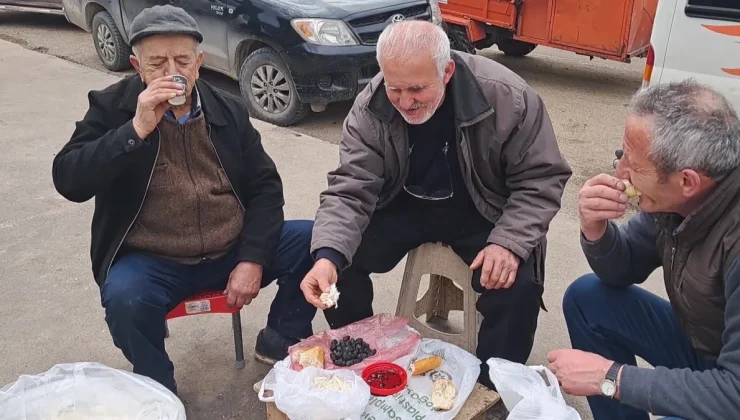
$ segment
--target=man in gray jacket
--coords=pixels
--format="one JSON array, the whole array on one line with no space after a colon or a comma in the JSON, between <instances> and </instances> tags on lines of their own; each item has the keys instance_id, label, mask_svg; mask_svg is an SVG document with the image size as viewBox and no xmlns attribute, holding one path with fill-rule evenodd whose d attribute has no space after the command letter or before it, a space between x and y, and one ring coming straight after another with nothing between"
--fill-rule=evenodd
<instances>
[{"instance_id":1,"label":"man in gray jacket","mask_svg":"<svg viewBox=\"0 0 740 420\"><path fill-rule=\"evenodd\" d=\"M373 315L373 287L369 275L392 270L409 251L424 243L439 241L449 245L474 271L473 288L482 294L476 305L483 317L477 354L483 362L493 356L524 363L531 353L542 296L545 237L550 222L559 210L564 187L572 172L559 150L554 131L542 100L520 77L494 61L462 53L451 54L448 37L438 26L423 21L409 21L390 25L382 34L376 48L381 71L358 97L344 123L339 167L328 175L328 189L322 193L312 239L312 253L317 262L301 284L306 299L324 312L330 327L337 328ZM338 307L327 308L318 299L335 281L341 295ZM482 366L481 383L491 386L485 362Z\"/></svg>"},{"instance_id":2,"label":"man in gray jacket","mask_svg":"<svg viewBox=\"0 0 740 420\"><path fill-rule=\"evenodd\" d=\"M594 272L579 278L568 288L563 299L563 309L573 348L551 351L547 359L566 392L587 397L595 420L649 420L649 414L695 420L740 419L740 222L740 119L722 94L690 81L654 86L638 93L624 133L623 153L617 164L616 178L603 173L586 182L579 195L582 248ZM625 179L638 190L640 212L620 227L613 220L625 214L627 199ZM663 299L638 286L657 268L662 268L668 299ZM656 368L636 367L636 355Z\"/></svg>"}]
</instances>

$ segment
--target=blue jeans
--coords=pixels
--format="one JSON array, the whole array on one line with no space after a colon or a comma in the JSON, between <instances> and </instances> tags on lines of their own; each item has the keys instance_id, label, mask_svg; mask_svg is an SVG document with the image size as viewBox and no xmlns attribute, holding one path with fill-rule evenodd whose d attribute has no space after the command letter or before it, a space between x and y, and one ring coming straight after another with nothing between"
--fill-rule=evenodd
<instances>
[{"instance_id":1,"label":"blue jeans","mask_svg":"<svg viewBox=\"0 0 740 420\"><path fill-rule=\"evenodd\" d=\"M637 286L622 288L609 287L594 274L589 274L578 279L568 287L563 299L563 310L573 348L598 354L610 360L626 364L636 365L637 355L653 366L663 366L669 368L691 368L695 370L706 370L716 367L716 363L702 358L692 347L688 339L681 329L669 302ZM617 400L599 396L587 398L595 420L649 420L648 413L623 404ZM674 417L664 419L681 420Z\"/></svg>"},{"instance_id":2,"label":"blue jeans","mask_svg":"<svg viewBox=\"0 0 740 420\"><path fill-rule=\"evenodd\" d=\"M143 253L129 253L122 256L113 264L101 290L102 305L105 309L105 318L115 344L132 364L134 372L150 377L175 392L174 367L165 350L165 318L167 313L191 295L207 290L224 290L230 274L236 265L236 248L227 255L217 260L207 260L195 265L183 265L167 259ZM301 281L313 264L310 252L310 244L313 222L300 220L284 222L273 265L264 268L261 287L266 287L276 279L279 288L267 317L267 326L286 337L298 340L312 336L312 322L317 309L306 301L299 287Z\"/></svg>"}]
</instances>

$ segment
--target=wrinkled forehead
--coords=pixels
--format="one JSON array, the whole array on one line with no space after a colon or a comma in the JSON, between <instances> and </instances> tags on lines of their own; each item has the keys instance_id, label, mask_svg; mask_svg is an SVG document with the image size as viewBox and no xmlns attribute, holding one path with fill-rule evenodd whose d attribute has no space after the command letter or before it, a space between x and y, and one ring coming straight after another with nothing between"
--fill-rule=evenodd
<instances>
[{"instance_id":1,"label":"wrinkled forehead","mask_svg":"<svg viewBox=\"0 0 740 420\"><path fill-rule=\"evenodd\" d=\"M630 162L643 164L649 166L650 162L648 155L652 139L652 135L653 125L650 119L646 117L634 115L629 115L627 119L624 134L624 152Z\"/></svg>"},{"instance_id":2,"label":"wrinkled forehead","mask_svg":"<svg viewBox=\"0 0 740 420\"><path fill-rule=\"evenodd\" d=\"M137 47L139 48L140 54L144 59L167 58L190 57L195 57L197 48L197 41L192 37L185 35L156 35L144 39L138 43Z\"/></svg>"}]
</instances>

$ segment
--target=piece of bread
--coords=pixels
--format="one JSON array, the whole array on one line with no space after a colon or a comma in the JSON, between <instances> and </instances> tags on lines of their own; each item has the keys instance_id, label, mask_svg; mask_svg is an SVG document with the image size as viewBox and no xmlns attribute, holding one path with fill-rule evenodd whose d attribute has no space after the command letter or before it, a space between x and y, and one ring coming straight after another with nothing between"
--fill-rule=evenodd
<instances>
[{"instance_id":1,"label":"piece of bread","mask_svg":"<svg viewBox=\"0 0 740 420\"><path fill-rule=\"evenodd\" d=\"M336 284L332 284L329 292L325 292L320 295L320 301L328 307L334 307L332 306L338 307L338 303L339 293Z\"/></svg>"},{"instance_id":2,"label":"piece of bread","mask_svg":"<svg viewBox=\"0 0 740 420\"><path fill-rule=\"evenodd\" d=\"M445 379L436 380L433 385L431 397L433 405L433 409L439 411L447 411L453 408L456 397L456 389L452 381Z\"/></svg>"},{"instance_id":3,"label":"piece of bread","mask_svg":"<svg viewBox=\"0 0 740 420\"><path fill-rule=\"evenodd\" d=\"M311 366L321 369L325 368L324 367L324 352L323 348L317 346L308 349L300 353L299 359L298 363L304 368Z\"/></svg>"},{"instance_id":4,"label":"piece of bread","mask_svg":"<svg viewBox=\"0 0 740 420\"><path fill-rule=\"evenodd\" d=\"M437 368L442 364L443 360L440 356L431 356L415 361L412 365L413 367L412 376L418 376Z\"/></svg>"},{"instance_id":5,"label":"piece of bread","mask_svg":"<svg viewBox=\"0 0 740 420\"><path fill-rule=\"evenodd\" d=\"M631 183L631 182L627 180L622 180L625 185L625 193L626 193L628 197L632 198L633 197L639 197L642 193L634 187Z\"/></svg>"}]
</instances>

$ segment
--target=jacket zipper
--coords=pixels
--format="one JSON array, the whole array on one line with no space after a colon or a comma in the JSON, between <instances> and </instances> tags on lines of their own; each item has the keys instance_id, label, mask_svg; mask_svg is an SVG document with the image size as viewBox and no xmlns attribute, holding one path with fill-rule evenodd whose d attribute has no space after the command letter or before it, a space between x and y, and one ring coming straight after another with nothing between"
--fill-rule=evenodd
<instances>
[{"instance_id":1,"label":"jacket zipper","mask_svg":"<svg viewBox=\"0 0 740 420\"><path fill-rule=\"evenodd\" d=\"M246 210L239 196L235 190L226 170L223 165L214 142L212 141L211 134L211 127L209 123L208 128L208 138L213 148L219 162L219 164L223 170L230 187L236 198L242 210L246 211Z\"/></svg>"},{"instance_id":2,"label":"jacket zipper","mask_svg":"<svg viewBox=\"0 0 740 420\"><path fill-rule=\"evenodd\" d=\"M181 126L177 128L181 135L181 138L185 153L186 161L186 165L188 172L190 178L193 185L195 194L196 202L196 222L198 229L199 238L200 242L200 254L203 255L205 246L204 241L201 223L201 217L200 198L198 192L197 185L193 176L191 168L191 153L185 138L184 128Z\"/></svg>"},{"instance_id":3,"label":"jacket zipper","mask_svg":"<svg viewBox=\"0 0 740 420\"><path fill-rule=\"evenodd\" d=\"M154 163L152 166L146 188L144 196L141 200L138 210L134 217L130 223L125 233L121 239L108 265L106 272L106 277L107 277L114 261L125 239L131 228L137 219L143 206L151 181L160 151L161 147L161 133L158 127L156 129L158 133L160 140L158 144L158 147Z\"/></svg>"}]
</instances>

